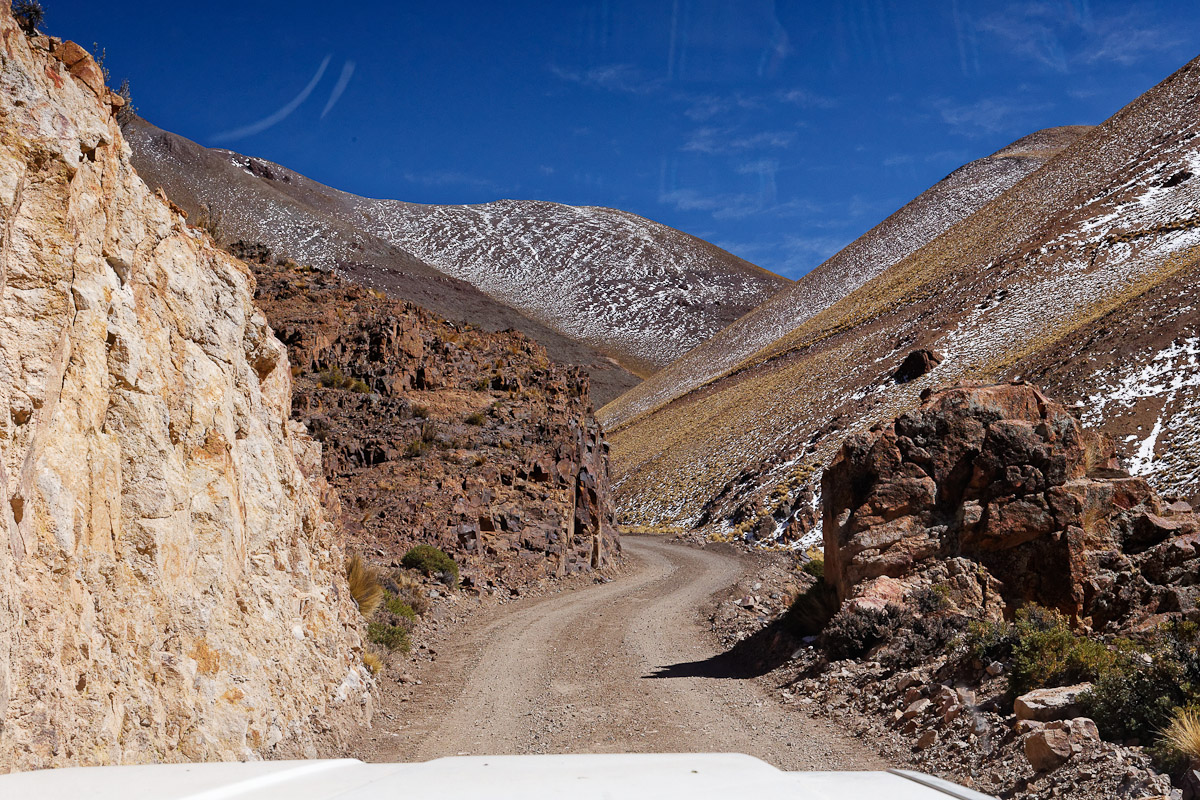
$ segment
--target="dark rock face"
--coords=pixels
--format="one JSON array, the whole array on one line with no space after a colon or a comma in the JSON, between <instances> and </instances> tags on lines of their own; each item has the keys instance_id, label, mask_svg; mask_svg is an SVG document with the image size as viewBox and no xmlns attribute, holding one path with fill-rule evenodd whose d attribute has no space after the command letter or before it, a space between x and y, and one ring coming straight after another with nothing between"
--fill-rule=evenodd
<instances>
[{"instance_id":1,"label":"dark rock face","mask_svg":"<svg viewBox=\"0 0 1200 800\"><path fill-rule=\"evenodd\" d=\"M1083 428L1067 409L1028 385L1018 384L957 388L937 393L887 427L849 437L823 477L825 572L843 599L854 597L868 604L892 600L921 583L939 583L949 588L953 602L997 616L1026 601L1056 608L1095 628L1194 607L1200 563L1200 526L1189 512L1164 518L1162 502L1145 481L1119 470L1110 441Z\"/></svg>"},{"instance_id":2,"label":"dark rock face","mask_svg":"<svg viewBox=\"0 0 1200 800\"><path fill-rule=\"evenodd\" d=\"M294 376L292 413L323 445L323 473L334 490L328 500L353 546L377 561L397 561L412 544L429 543L453 554L464 568L463 585L484 591L515 590L538 578L590 570L608 565L621 548L613 522L608 480L608 448L589 401L587 376L579 369L550 363L542 347L518 332L491 333L448 322L420 308L316 270L272 262L268 249L245 245L238 252L256 259L257 301L280 340L287 345Z\"/></svg>"},{"instance_id":3,"label":"dark rock face","mask_svg":"<svg viewBox=\"0 0 1200 800\"><path fill-rule=\"evenodd\" d=\"M942 355L934 351L926 349L911 351L897 369L893 376L894 381L898 384L910 382L934 369L943 359Z\"/></svg>"}]
</instances>

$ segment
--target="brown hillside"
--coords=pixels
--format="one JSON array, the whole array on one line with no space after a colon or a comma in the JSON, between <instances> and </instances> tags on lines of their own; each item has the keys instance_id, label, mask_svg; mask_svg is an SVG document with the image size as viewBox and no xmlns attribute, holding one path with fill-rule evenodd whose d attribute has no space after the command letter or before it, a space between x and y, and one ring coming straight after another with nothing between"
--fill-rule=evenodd
<instances>
[{"instance_id":1,"label":"brown hillside","mask_svg":"<svg viewBox=\"0 0 1200 800\"><path fill-rule=\"evenodd\" d=\"M861 430L913 406L924 388L978 378L1016 377L1026 365L1059 376L1058 396L1086 398L1100 425L1118 438L1128 459L1149 443L1149 457L1130 465L1157 486L1195 493L1196 448L1165 456L1167 437L1137 427L1136 417L1113 413L1129 395L1164 399L1156 426L1183 442L1196 431L1196 312L1191 302L1161 308L1150 324L1161 331L1140 344L1131 334L1119 355L1120 371L1104 368L1101 349L1117 342L1101 332L1101 320L1137 299L1186 286L1200 255L1200 180L1193 175L1200 170L1200 61L1190 63L967 219L739 364L723 377L612 432L620 510L640 524L697 524L724 531L775 529L773 535L796 536L805 525L792 500L811 489L814 465L827 463L846 432ZM902 384L893 378L901 362L921 348L943 358L928 374ZM1128 383L1122 378L1170 363L1171 379ZM1079 349L1057 352L1082 368L1051 370L1048 359L1069 341ZM742 474L752 465L765 465L757 474Z\"/></svg>"},{"instance_id":2,"label":"brown hillside","mask_svg":"<svg viewBox=\"0 0 1200 800\"><path fill-rule=\"evenodd\" d=\"M483 594L516 592L537 579L596 569L610 564L618 549L608 485L608 450L592 412L586 376L577 368L550 363L543 348L518 332L490 333L470 325L451 323L423 309L318 270L274 261L264 246L233 248L252 257L258 285L255 298L279 338L287 345L294 378L292 414L323 445L323 475L335 491L326 497L332 515L340 520L350 548L394 567L414 544L431 544L449 553L463 566L463 582Z\"/></svg>"},{"instance_id":3,"label":"brown hillside","mask_svg":"<svg viewBox=\"0 0 1200 800\"><path fill-rule=\"evenodd\" d=\"M1046 129L1029 135L990 155L959 168L790 286L602 409L600 413L605 424L613 427L715 379L882 272L990 202L1091 129L1084 125Z\"/></svg>"}]
</instances>

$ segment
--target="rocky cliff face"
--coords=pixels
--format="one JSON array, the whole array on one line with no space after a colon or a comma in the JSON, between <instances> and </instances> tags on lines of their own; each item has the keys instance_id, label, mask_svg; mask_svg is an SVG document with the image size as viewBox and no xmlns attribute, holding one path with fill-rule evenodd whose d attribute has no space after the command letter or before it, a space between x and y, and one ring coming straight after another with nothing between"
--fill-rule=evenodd
<instances>
[{"instance_id":1,"label":"rocky cliff face","mask_svg":"<svg viewBox=\"0 0 1200 800\"><path fill-rule=\"evenodd\" d=\"M341 557L315 492L298 465L296 452L311 453L313 444L289 419L291 383L286 353L252 303L253 280L246 266L220 251L151 193L134 172L112 110L119 101L105 89L95 64L79 47L21 33L4 3L0 8L0 555L0 770L67 765L244 758L300 750L313 733L366 713L356 611L340 581Z\"/></svg>"},{"instance_id":2,"label":"rocky cliff face","mask_svg":"<svg viewBox=\"0 0 1200 800\"><path fill-rule=\"evenodd\" d=\"M288 346L295 375L294 414L324 445L324 474L340 496L339 514L350 542L376 562L395 563L412 544L428 543L452 553L464 568L463 584L484 593L518 591L532 580L605 567L619 551L608 484L608 453L589 399L587 377L577 368L551 363L542 347L518 332L489 333L469 325L451 323L423 309L323 272L272 258L265 246L236 245L233 249L253 262L258 281L257 299L278 335Z\"/></svg>"},{"instance_id":3,"label":"rocky cliff face","mask_svg":"<svg viewBox=\"0 0 1200 800\"><path fill-rule=\"evenodd\" d=\"M939 585L955 605L976 615L999 617L1028 602L1052 607L1095 629L1136 624L1163 614L1193 610L1200 593L1195 581L1200 561L1200 524L1186 502L1160 498L1144 479L1119 470L1112 442L1084 428L1068 410L1025 383L956 388L928 396L921 406L898 417L891 425L848 437L822 479L826 575L842 599L878 606L901 601L920 585Z\"/></svg>"}]
</instances>

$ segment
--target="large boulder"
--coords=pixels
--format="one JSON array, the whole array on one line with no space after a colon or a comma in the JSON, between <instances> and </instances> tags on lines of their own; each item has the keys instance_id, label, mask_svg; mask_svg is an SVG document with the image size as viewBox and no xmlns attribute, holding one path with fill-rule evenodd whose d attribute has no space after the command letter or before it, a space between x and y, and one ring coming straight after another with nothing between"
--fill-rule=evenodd
<instances>
[{"instance_id":1,"label":"large boulder","mask_svg":"<svg viewBox=\"0 0 1200 800\"><path fill-rule=\"evenodd\" d=\"M822 478L826 574L843 600L854 597L870 605L876 587L938 582L959 606L998 616L1017 603L1034 602L1060 610L1073 618L1098 627L1135 615L1145 616L1194 607L1196 555L1197 519L1188 513L1164 518L1161 502L1147 482L1120 470L1111 441L1084 428L1065 407L1051 400L1034 387L1019 382L1000 385L957 387L927 396L920 407L898 417L892 424L849 437Z\"/></svg>"},{"instance_id":2,"label":"large boulder","mask_svg":"<svg viewBox=\"0 0 1200 800\"><path fill-rule=\"evenodd\" d=\"M1082 709L1080 704L1081 698L1092 686L1091 682L1069 686L1038 689L1017 697L1014 703L1014 712L1018 720L1032 720L1044 722L1073 718L1079 715Z\"/></svg>"}]
</instances>

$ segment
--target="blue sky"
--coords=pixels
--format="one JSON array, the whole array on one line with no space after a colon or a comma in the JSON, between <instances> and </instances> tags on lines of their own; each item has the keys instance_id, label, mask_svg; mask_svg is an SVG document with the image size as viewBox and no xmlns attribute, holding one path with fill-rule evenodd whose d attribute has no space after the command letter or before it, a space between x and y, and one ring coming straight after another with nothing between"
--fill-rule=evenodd
<instances>
[{"instance_id":1,"label":"blue sky","mask_svg":"<svg viewBox=\"0 0 1200 800\"><path fill-rule=\"evenodd\" d=\"M128 77L139 112L155 124L198 141L279 162L322 182L363 195L429 203L478 203L507 197L623 208L707 239L767 268L796 278L958 166L1043 126L1099 122L1200 53L1200 4L1194 0L1017 2L838 0L817 3L758 0L613 0L534 2L210 2L197 4L45 0L48 32L103 47L114 84Z\"/></svg>"}]
</instances>

